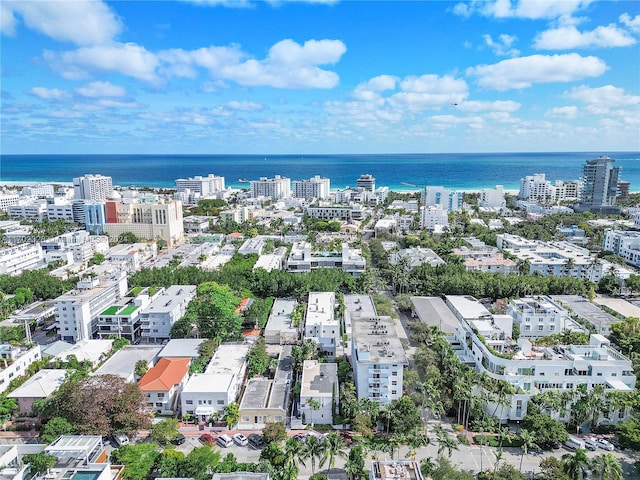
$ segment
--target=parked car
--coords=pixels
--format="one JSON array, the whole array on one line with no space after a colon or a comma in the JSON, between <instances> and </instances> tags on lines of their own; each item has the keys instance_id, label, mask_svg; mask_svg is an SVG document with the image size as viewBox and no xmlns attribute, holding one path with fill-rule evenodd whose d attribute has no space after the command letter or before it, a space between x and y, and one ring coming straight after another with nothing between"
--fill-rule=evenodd
<instances>
[{"instance_id":1,"label":"parked car","mask_svg":"<svg viewBox=\"0 0 640 480\"><path fill-rule=\"evenodd\" d=\"M584 440L584 444L585 448L594 451L598 448L598 444L595 438L585 438Z\"/></svg>"},{"instance_id":2,"label":"parked car","mask_svg":"<svg viewBox=\"0 0 640 480\"><path fill-rule=\"evenodd\" d=\"M603 438L601 438L596 441L598 447L608 451L612 451L615 449L612 443L611 443L607 440Z\"/></svg>"},{"instance_id":3,"label":"parked car","mask_svg":"<svg viewBox=\"0 0 640 480\"><path fill-rule=\"evenodd\" d=\"M130 442L130 440L128 436L124 434L120 433L114 436L114 439L119 448L120 447L124 445L128 445Z\"/></svg>"},{"instance_id":4,"label":"parked car","mask_svg":"<svg viewBox=\"0 0 640 480\"><path fill-rule=\"evenodd\" d=\"M179 433L172 441L171 443L172 443L175 445L181 445L185 443L186 439L186 438L183 434Z\"/></svg>"},{"instance_id":5,"label":"parked car","mask_svg":"<svg viewBox=\"0 0 640 480\"><path fill-rule=\"evenodd\" d=\"M263 436L255 433L248 435L248 442L250 446L254 448L258 448L262 446L263 444Z\"/></svg>"},{"instance_id":6,"label":"parked car","mask_svg":"<svg viewBox=\"0 0 640 480\"><path fill-rule=\"evenodd\" d=\"M585 444L583 441L573 437L569 437L569 439L565 441L564 445L568 448L572 450L579 449L583 449L585 448Z\"/></svg>"},{"instance_id":7,"label":"parked car","mask_svg":"<svg viewBox=\"0 0 640 480\"><path fill-rule=\"evenodd\" d=\"M220 447L225 448L233 444L233 440L230 436L226 434L221 435L217 437L217 442Z\"/></svg>"},{"instance_id":8,"label":"parked car","mask_svg":"<svg viewBox=\"0 0 640 480\"><path fill-rule=\"evenodd\" d=\"M233 435L233 440L236 444L240 446L244 446L248 445L248 438L244 435L240 433Z\"/></svg>"},{"instance_id":9,"label":"parked car","mask_svg":"<svg viewBox=\"0 0 640 480\"><path fill-rule=\"evenodd\" d=\"M216 439L210 434L203 434L199 437L199 441L205 445L213 445L216 441Z\"/></svg>"}]
</instances>

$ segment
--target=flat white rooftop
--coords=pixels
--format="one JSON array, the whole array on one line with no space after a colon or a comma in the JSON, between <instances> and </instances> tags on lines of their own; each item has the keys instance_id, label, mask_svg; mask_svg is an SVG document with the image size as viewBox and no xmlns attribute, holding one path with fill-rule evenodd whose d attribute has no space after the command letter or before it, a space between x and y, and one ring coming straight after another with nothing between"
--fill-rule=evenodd
<instances>
[{"instance_id":1,"label":"flat white rooftop","mask_svg":"<svg viewBox=\"0 0 640 480\"><path fill-rule=\"evenodd\" d=\"M334 316L333 310L335 301L335 292L311 292L309 295L309 301L307 306L306 325L307 327L317 325L338 324L338 320Z\"/></svg>"}]
</instances>

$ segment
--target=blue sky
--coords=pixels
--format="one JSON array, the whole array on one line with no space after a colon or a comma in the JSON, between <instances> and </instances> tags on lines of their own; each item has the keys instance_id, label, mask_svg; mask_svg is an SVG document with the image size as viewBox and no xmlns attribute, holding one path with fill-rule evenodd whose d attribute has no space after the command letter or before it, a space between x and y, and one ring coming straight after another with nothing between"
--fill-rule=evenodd
<instances>
[{"instance_id":1,"label":"blue sky","mask_svg":"<svg viewBox=\"0 0 640 480\"><path fill-rule=\"evenodd\" d=\"M283 1L219 0L140 2L3 0L0 4L2 110L1 153L382 153L427 152L608 151L640 151L640 1L543 0L421 1Z\"/></svg>"}]
</instances>

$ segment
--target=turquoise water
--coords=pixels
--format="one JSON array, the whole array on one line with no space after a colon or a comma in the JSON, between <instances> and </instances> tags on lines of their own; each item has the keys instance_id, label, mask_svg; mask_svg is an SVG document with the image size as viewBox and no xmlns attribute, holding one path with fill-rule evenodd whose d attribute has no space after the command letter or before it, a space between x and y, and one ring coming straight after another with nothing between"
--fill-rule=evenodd
<instances>
[{"instance_id":1,"label":"turquoise water","mask_svg":"<svg viewBox=\"0 0 640 480\"><path fill-rule=\"evenodd\" d=\"M578 180L585 161L605 154L616 159L616 165L621 166L621 180L631 182L631 191L640 191L640 152L574 152L567 153L432 154L325 155L89 155L0 155L0 181L43 181L70 182L75 177L88 173L112 176L115 185L175 188L175 179L210 174L224 176L227 186L248 188L248 183L238 183L239 178L255 179L280 175L296 180L309 178L314 175L330 177L332 189L355 185L357 177L368 172L375 177L377 186L387 186L394 190L416 190L425 184L465 190L489 188L501 183L506 189L518 189L520 177L537 173L545 173L548 180Z\"/></svg>"}]
</instances>

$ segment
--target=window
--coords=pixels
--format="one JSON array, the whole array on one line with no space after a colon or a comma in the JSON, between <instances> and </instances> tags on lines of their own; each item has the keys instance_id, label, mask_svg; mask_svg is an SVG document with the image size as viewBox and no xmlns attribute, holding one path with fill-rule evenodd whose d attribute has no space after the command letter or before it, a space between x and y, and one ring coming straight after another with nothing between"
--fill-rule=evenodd
<instances>
[{"instance_id":1,"label":"window","mask_svg":"<svg viewBox=\"0 0 640 480\"><path fill-rule=\"evenodd\" d=\"M243 416L242 419L243 422L249 422L249 417L247 416Z\"/></svg>"},{"instance_id":2,"label":"window","mask_svg":"<svg viewBox=\"0 0 640 480\"><path fill-rule=\"evenodd\" d=\"M186 403L188 405L193 405L193 400L186 400L185 404Z\"/></svg>"},{"instance_id":3,"label":"window","mask_svg":"<svg viewBox=\"0 0 640 480\"><path fill-rule=\"evenodd\" d=\"M392 381L392 386L396 386L397 385L397 381Z\"/></svg>"},{"instance_id":4,"label":"window","mask_svg":"<svg viewBox=\"0 0 640 480\"><path fill-rule=\"evenodd\" d=\"M539 325L538 328L539 332L540 331L544 330L544 325Z\"/></svg>"},{"instance_id":5,"label":"window","mask_svg":"<svg viewBox=\"0 0 640 480\"><path fill-rule=\"evenodd\" d=\"M217 400L217 405L224 405L224 400Z\"/></svg>"},{"instance_id":6,"label":"window","mask_svg":"<svg viewBox=\"0 0 640 480\"><path fill-rule=\"evenodd\" d=\"M549 327L549 331L555 331L555 325L550 325Z\"/></svg>"},{"instance_id":7,"label":"window","mask_svg":"<svg viewBox=\"0 0 640 480\"><path fill-rule=\"evenodd\" d=\"M398 374L398 372L397 371L393 371L392 374L392 376L397 376Z\"/></svg>"},{"instance_id":8,"label":"window","mask_svg":"<svg viewBox=\"0 0 640 480\"><path fill-rule=\"evenodd\" d=\"M525 325L525 331L529 331L531 330L531 326L529 325Z\"/></svg>"},{"instance_id":9,"label":"window","mask_svg":"<svg viewBox=\"0 0 640 480\"><path fill-rule=\"evenodd\" d=\"M274 418L276 422L279 422L283 421L283 417L278 415L277 414Z\"/></svg>"},{"instance_id":10,"label":"window","mask_svg":"<svg viewBox=\"0 0 640 480\"><path fill-rule=\"evenodd\" d=\"M392 390L392 395L396 395L397 394L397 390Z\"/></svg>"},{"instance_id":11,"label":"window","mask_svg":"<svg viewBox=\"0 0 640 480\"><path fill-rule=\"evenodd\" d=\"M159 398L164 398L165 394L163 393L158 393L157 396Z\"/></svg>"},{"instance_id":12,"label":"window","mask_svg":"<svg viewBox=\"0 0 640 480\"><path fill-rule=\"evenodd\" d=\"M155 406L158 407L162 407L163 405L163 403L161 402L156 402Z\"/></svg>"}]
</instances>

